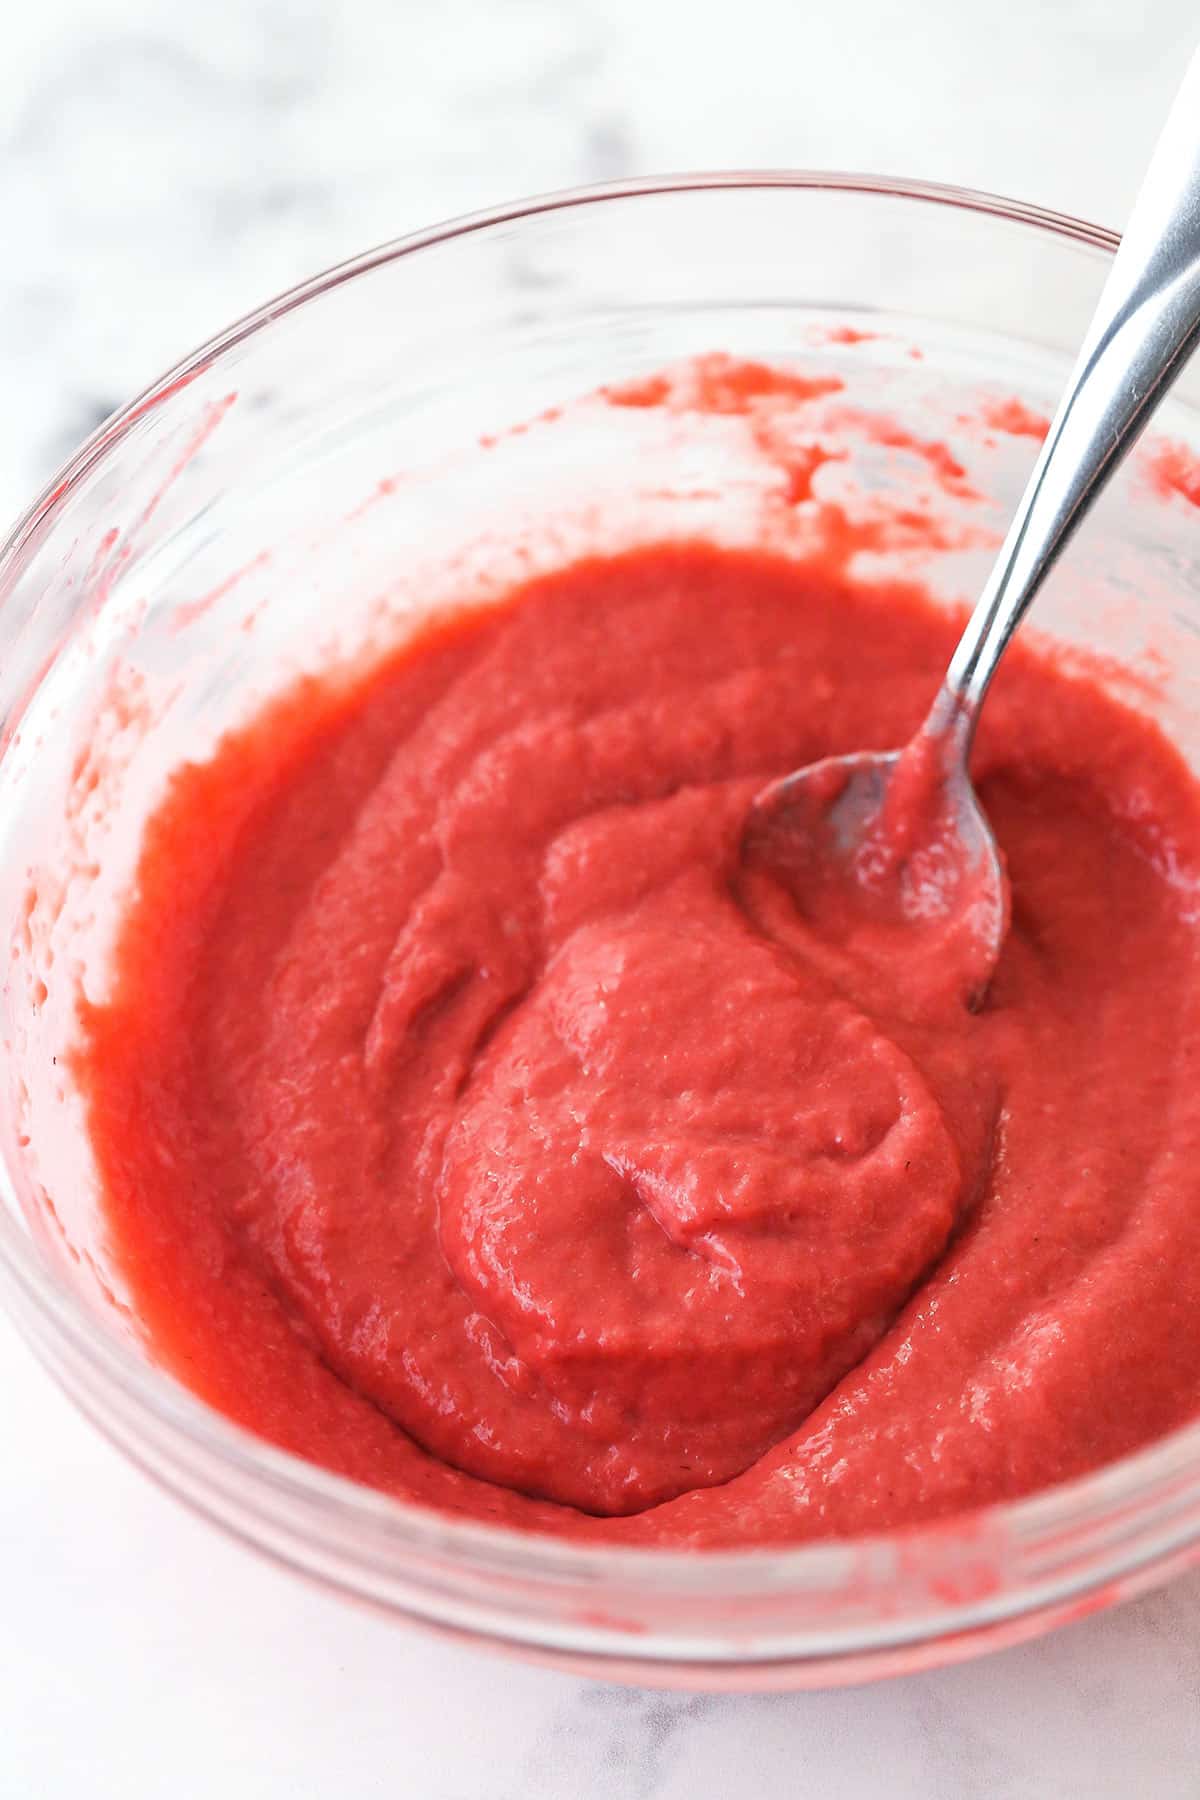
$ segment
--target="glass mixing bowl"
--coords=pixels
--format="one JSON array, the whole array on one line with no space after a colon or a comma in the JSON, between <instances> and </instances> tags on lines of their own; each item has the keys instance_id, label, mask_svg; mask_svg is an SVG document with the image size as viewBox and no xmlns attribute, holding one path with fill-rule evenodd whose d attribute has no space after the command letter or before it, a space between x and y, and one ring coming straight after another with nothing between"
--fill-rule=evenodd
<instances>
[{"instance_id":1,"label":"glass mixing bowl","mask_svg":"<svg viewBox=\"0 0 1200 1800\"><path fill-rule=\"evenodd\" d=\"M612 1678L730 1689L824 1684L920 1667L1021 1638L1130 1594L1200 1555L1200 1425L1074 1484L921 1529L774 1551L688 1553L589 1547L456 1520L381 1496L285 1454L218 1417L156 1364L108 1245L81 1109L66 1073L78 995L103 993L114 918L133 875L140 830L173 765L208 754L219 734L300 673L348 665L430 614L584 545L690 532L752 541L776 476L749 458L738 422L716 417L686 437L664 408L603 405L578 398L710 350L837 374L845 457L827 476L890 504L919 489L929 467L853 423L880 409L916 437L945 437L966 471L959 532L908 553L947 604L972 596L1037 447L1010 403L1051 411L1117 240L1103 230L984 195L851 176L766 174L681 178L573 193L498 210L390 245L309 282L212 340L96 433L21 520L0 555L0 926L7 935L0 1140L0 1288L37 1354L83 1410L142 1467L212 1520L307 1576L390 1612ZM1194 377L1156 421L1158 437L1108 492L1040 604L1030 628L1113 659L1106 679L1153 712L1200 767L1200 531L1161 437L1195 445Z\"/></svg>"}]
</instances>

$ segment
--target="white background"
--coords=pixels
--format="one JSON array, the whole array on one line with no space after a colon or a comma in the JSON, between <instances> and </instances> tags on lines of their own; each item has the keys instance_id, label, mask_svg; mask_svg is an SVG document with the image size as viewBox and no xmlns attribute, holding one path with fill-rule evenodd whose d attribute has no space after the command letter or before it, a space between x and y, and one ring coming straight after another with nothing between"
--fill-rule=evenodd
<instances>
[{"instance_id":1,"label":"white background","mask_svg":"<svg viewBox=\"0 0 1200 1800\"><path fill-rule=\"evenodd\" d=\"M49 0L6 12L0 32L0 520L7 521L97 421L198 339L295 279L383 238L512 195L647 171L721 165L843 165L986 186L1118 225L1200 19L1192 0L1116 5L1100 0L915 0L820 6L801 0L676 5L665 0L363 0L342 4ZM78 1420L0 1321L0 1800L300 1799L386 1795L425 1800L667 1800L809 1794L957 1800L1200 1794L1200 1576L1035 1645L958 1669L855 1692L757 1698L665 1696L601 1686L471 1653L361 1615L257 1561L163 1498Z\"/></svg>"}]
</instances>

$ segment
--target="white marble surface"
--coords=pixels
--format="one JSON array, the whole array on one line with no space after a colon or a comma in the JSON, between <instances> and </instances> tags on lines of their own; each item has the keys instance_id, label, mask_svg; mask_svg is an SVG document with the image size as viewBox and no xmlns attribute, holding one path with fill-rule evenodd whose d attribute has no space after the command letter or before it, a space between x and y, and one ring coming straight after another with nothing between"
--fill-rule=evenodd
<instances>
[{"instance_id":1,"label":"white marble surface","mask_svg":"<svg viewBox=\"0 0 1200 1800\"><path fill-rule=\"evenodd\" d=\"M296 278L382 238L514 194L656 169L780 163L868 167L987 186L1118 223L1196 23L1193 0L1016 0L988 9L954 0L864 0L847 10L790 0L744 0L734 9L643 0L363 0L357 5L212 0L202 9L144 0L49 0L6 12L0 43L0 515L7 520L100 417L201 337ZM855 1692L752 1699L654 1696L500 1663L358 1615L218 1539L124 1465L70 1409L0 1321L0 1795L6 1800L284 1799L404 1794L418 1800L671 1800L801 1794L1007 1800L1084 1795L1196 1796L1200 1785L1200 1575L1040 1643L961 1668Z\"/></svg>"}]
</instances>

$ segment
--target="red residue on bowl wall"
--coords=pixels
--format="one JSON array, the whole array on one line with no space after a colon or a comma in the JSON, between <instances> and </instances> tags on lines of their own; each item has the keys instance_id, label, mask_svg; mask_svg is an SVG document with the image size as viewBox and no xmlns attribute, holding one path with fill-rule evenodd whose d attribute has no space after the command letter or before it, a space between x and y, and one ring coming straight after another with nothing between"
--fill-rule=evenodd
<instances>
[{"instance_id":1,"label":"red residue on bowl wall","mask_svg":"<svg viewBox=\"0 0 1200 1800\"><path fill-rule=\"evenodd\" d=\"M823 464L844 460L847 452L830 449L815 438L797 442L798 413L808 404L843 392L845 383L836 375L790 372L758 362L718 353L698 357L663 373L600 389L602 398L610 405L643 408L660 407L676 413L737 416L746 419L756 448L783 474L782 501L790 507L815 498L812 481ZM978 499L964 468L944 442L917 437L892 417L848 406L824 410L810 428L823 436L849 433L885 449L899 450L922 461L943 493L958 499ZM831 341L856 342L872 335L845 328L851 337L831 337Z\"/></svg>"},{"instance_id":2,"label":"red residue on bowl wall","mask_svg":"<svg viewBox=\"0 0 1200 1800\"><path fill-rule=\"evenodd\" d=\"M967 479L965 468L954 456L945 442L917 437L895 420L887 416L845 407L829 416L827 423L833 430L847 430L882 448L896 449L909 453L924 462L942 490L953 497L969 500L980 498Z\"/></svg>"},{"instance_id":3,"label":"red residue on bowl wall","mask_svg":"<svg viewBox=\"0 0 1200 1800\"><path fill-rule=\"evenodd\" d=\"M816 399L841 391L845 384L835 375L802 375L719 352L697 357L677 369L600 389L610 405L633 407L665 406L684 413L741 415L757 403L765 402L777 408L783 402L794 404Z\"/></svg>"},{"instance_id":4,"label":"red residue on bowl wall","mask_svg":"<svg viewBox=\"0 0 1200 1800\"><path fill-rule=\"evenodd\" d=\"M981 409L982 420L993 429L1014 436L1027 436L1043 441L1049 430L1051 420L1027 406L1014 396L1003 400L989 401Z\"/></svg>"},{"instance_id":5,"label":"red residue on bowl wall","mask_svg":"<svg viewBox=\"0 0 1200 1800\"><path fill-rule=\"evenodd\" d=\"M874 332L844 325L830 328L826 340L830 344L843 345L853 345L874 340L878 334Z\"/></svg>"},{"instance_id":6,"label":"red residue on bowl wall","mask_svg":"<svg viewBox=\"0 0 1200 1800\"><path fill-rule=\"evenodd\" d=\"M1154 491L1160 498L1167 499L1178 496L1195 506L1200 506L1200 460L1182 441L1164 440L1155 446L1145 461L1144 470Z\"/></svg>"}]
</instances>

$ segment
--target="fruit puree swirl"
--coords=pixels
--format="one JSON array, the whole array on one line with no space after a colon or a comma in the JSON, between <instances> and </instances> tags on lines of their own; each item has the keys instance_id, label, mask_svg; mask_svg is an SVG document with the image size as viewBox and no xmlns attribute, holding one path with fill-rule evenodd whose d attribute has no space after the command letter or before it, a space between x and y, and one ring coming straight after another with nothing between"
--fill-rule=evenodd
<instances>
[{"instance_id":1,"label":"fruit puree swirl","mask_svg":"<svg viewBox=\"0 0 1200 1800\"><path fill-rule=\"evenodd\" d=\"M272 1441L356 1479L445 1510L569 1535L694 1546L791 1541L879 1529L1006 1497L1094 1468L1194 1416L1200 1396L1200 988L1190 872L1200 866L1200 797L1188 769L1155 727L1085 675L1017 645L996 686L976 756L977 782L1012 877L1013 924L985 1007L969 1014L913 950L896 976L813 934L778 879L739 854L745 809L763 781L827 753L904 742L937 684L955 629L916 586L851 580L844 561L670 541L578 562L431 629L348 686L305 688L177 774L148 829L107 1000L85 1010L77 1064L114 1239L157 1353L207 1400Z\"/></svg>"}]
</instances>

